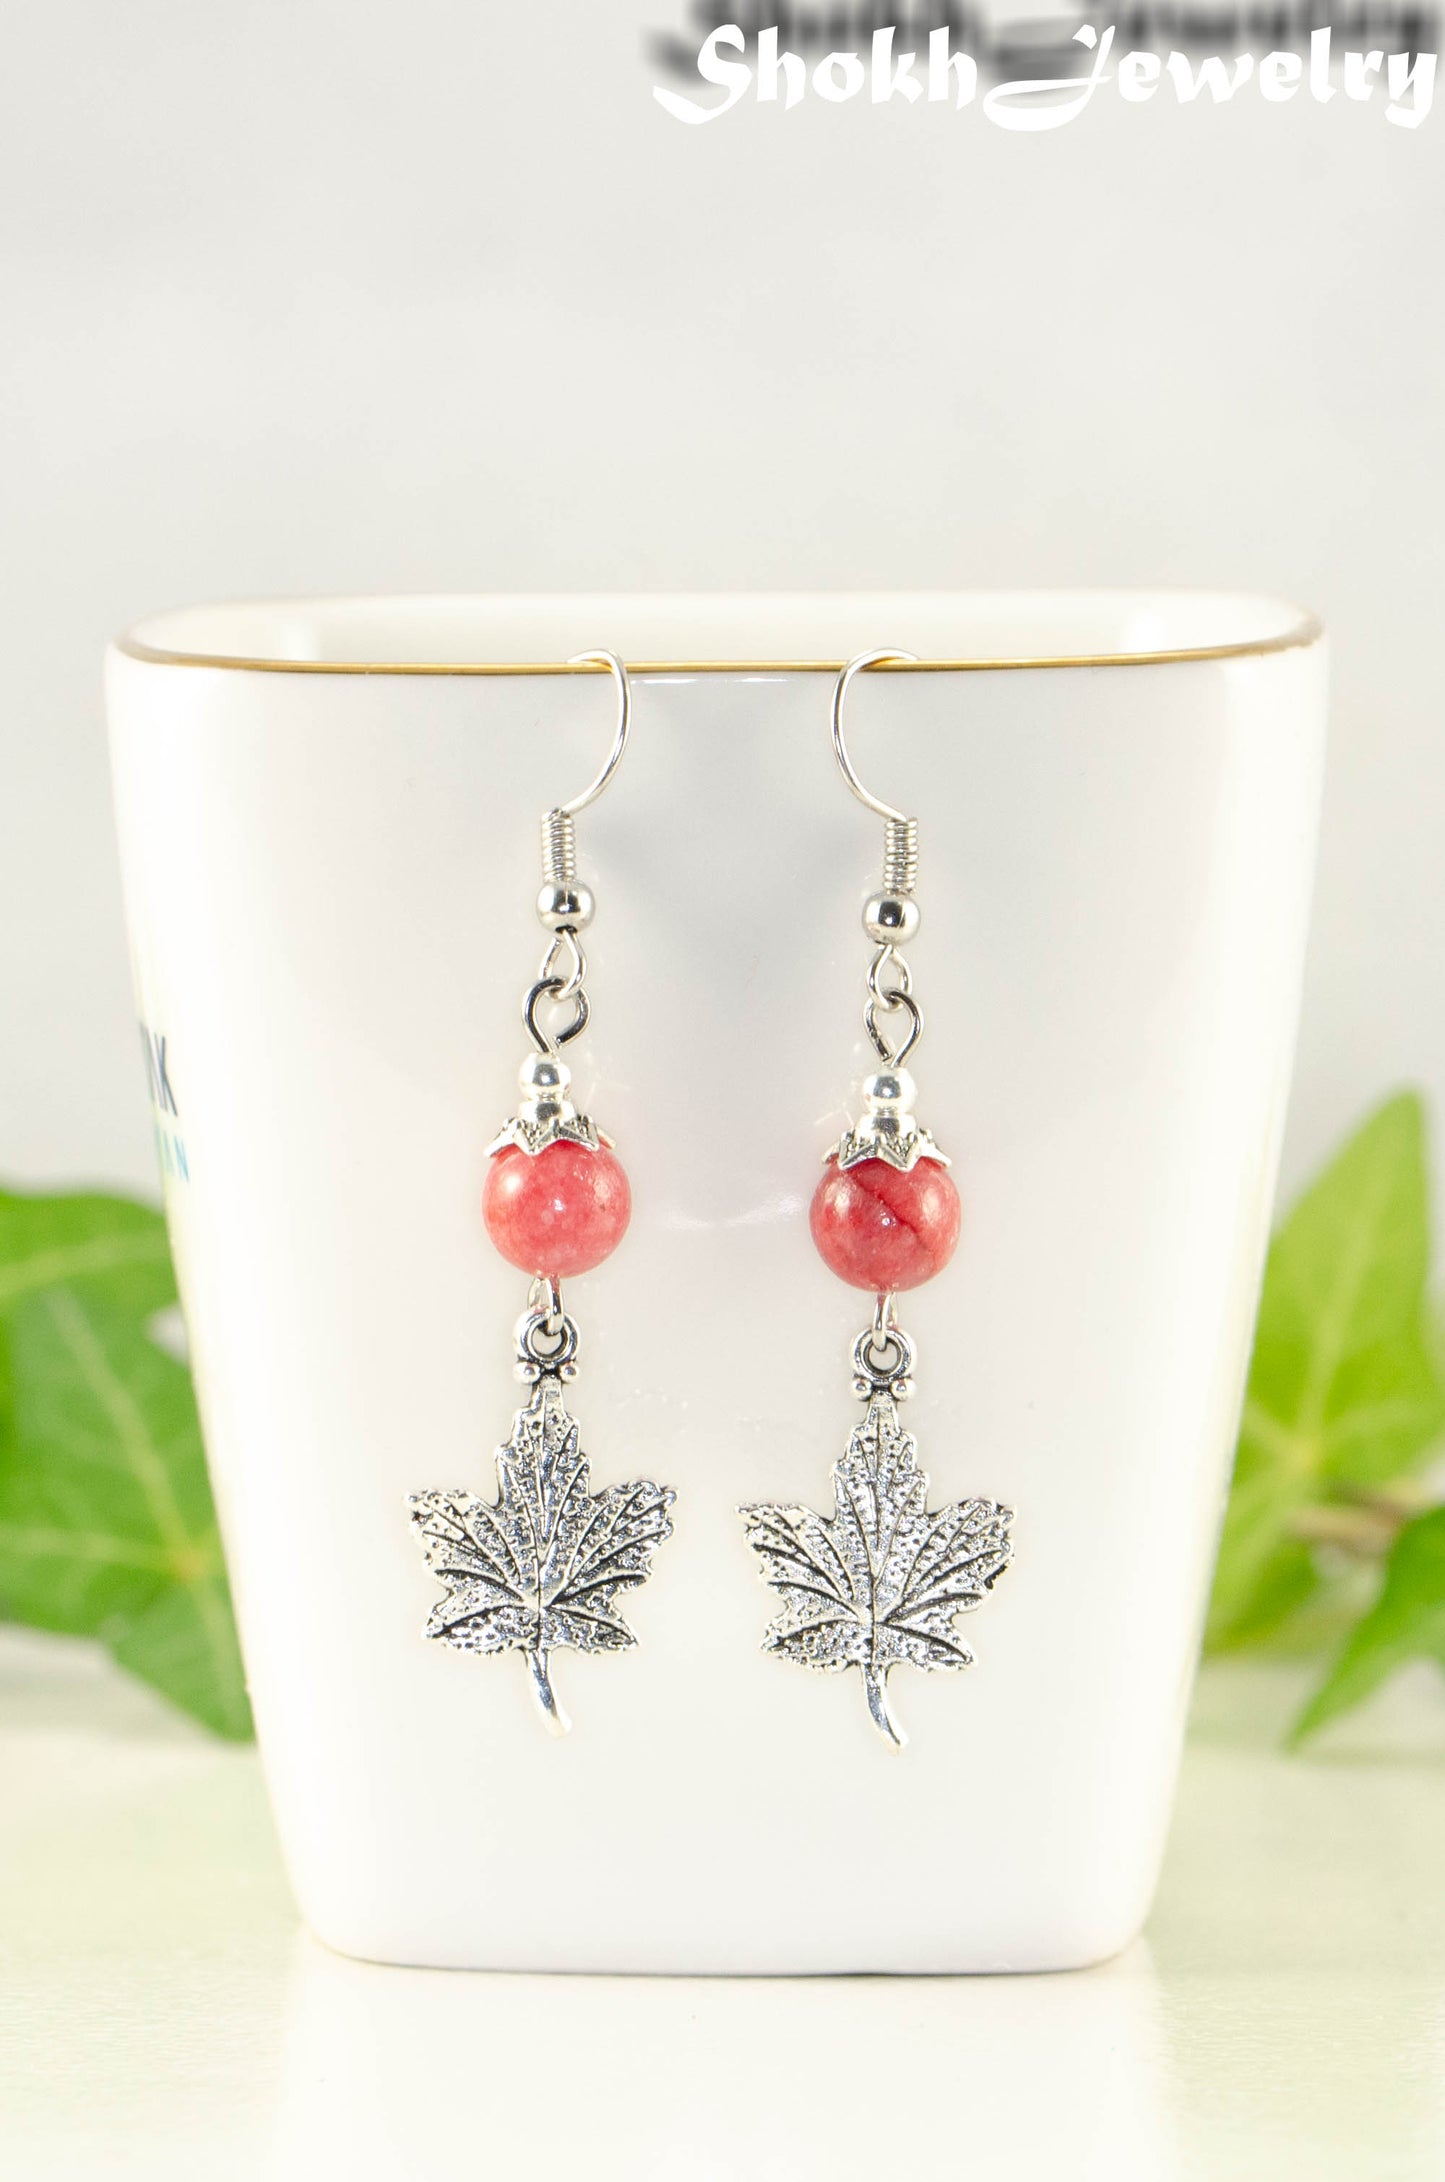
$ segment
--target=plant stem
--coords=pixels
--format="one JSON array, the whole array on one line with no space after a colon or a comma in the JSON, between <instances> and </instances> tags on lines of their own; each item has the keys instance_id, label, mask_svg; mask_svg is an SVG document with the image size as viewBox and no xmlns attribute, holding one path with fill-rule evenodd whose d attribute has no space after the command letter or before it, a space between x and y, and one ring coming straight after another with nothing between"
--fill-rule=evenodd
<instances>
[{"instance_id":1,"label":"plant stem","mask_svg":"<svg viewBox=\"0 0 1445 2182\"><path fill-rule=\"evenodd\" d=\"M1358 1497L1352 1504L1330 1503L1301 1508L1290 1525L1294 1535L1305 1544L1334 1547L1363 1559L1377 1559L1388 1552L1400 1530L1420 1511L1397 1499L1383 1494Z\"/></svg>"}]
</instances>

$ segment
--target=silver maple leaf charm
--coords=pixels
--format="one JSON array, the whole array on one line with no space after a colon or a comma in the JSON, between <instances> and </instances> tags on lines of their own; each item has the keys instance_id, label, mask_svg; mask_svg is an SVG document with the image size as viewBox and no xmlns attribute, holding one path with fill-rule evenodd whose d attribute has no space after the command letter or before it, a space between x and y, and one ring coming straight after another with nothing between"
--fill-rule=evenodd
<instances>
[{"instance_id":1,"label":"silver maple leaf charm","mask_svg":"<svg viewBox=\"0 0 1445 2182\"><path fill-rule=\"evenodd\" d=\"M985 1499L972 1499L932 1512L927 1508L928 1478L917 1466L915 1438L900 1426L894 1392L873 1384L866 1412L832 1473L836 1512L830 1521L801 1505L754 1504L741 1508L748 1542L760 1556L762 1580L779 1593L785 1609L765 1632L762 1648L821 1672L860 1668L870 1713L877 1728L897 1748L906 1740L888 1709L886 1683L891 1669L902 1661L927 1671L960 1669L973 1663L973 1652L953 1631L955 1617L976 1608L1012 1558L1012 1510Z\"/></svg>"},{"instance_id":2,"label":"silver maple leaf charm","mask_svg":"<svg viewBox=\"0 0 1445 2182\"><path fill-rule=\"evenodd\" d=\"M575 1349L575 1329L563 1319L571 1344L539 1364L522 1327L523 1370L536 1381L530 1401L514 1415L511 1437L496 1453L499 1493L494 1502L464 1491L430 1491L411 1496L408 1506L429 1567L447 1588L428 1618L423 1634L480 1654L513 1649L525 1651L535 1693L549 1726L561 1734L569 1725L551 1686L549 1653L564 1646L590 1653L619 1651L634 1646L636 1637L614 1606L618 1594L648 1580L652 1552L671 1535L672 1490L643 1479L591 1494L588 1457L580 1450L579 1429L564 1405L560 1383Z\"/></svg>"}]
</instances>

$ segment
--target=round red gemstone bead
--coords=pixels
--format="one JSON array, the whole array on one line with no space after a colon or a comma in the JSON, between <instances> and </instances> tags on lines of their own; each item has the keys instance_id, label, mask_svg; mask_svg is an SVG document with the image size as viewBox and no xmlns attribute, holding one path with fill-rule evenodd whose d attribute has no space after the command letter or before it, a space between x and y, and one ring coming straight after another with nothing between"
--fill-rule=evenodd
<instances>
[{"instance_id":1,"label":"round red gemstone bead","mask_svg":"<svg viewBox=\"0 0 1445 2182\"><path fill-rule=\"evenodd\" d=\"M943 1269L954 1253L962 1223L959 1194L945 1166L925 1157L905 1172L880 1159L867 1159L841 1170L831 1158L811 1204L810 1227L816 1246L830 1269L848 1284L876 1293L904 1291L920 1286Z\"/></svg>"},{"instance_id":2,"label":"round red gemstone bead","mask_svg":"<svg viewBox=\"0 0 1445 2182\"><path fill-rule=\"evenodd\" d=\"M631 1211L630 1189L624 1169L611 1151L560 1139L533 1156L514 1145L503 1146L490 1161L483 1189L482 1210L488 1234L501 1255L523 1272L563 1279L592 1269L610 1255L625 1234Z\"/></svg>"}]
</instances>

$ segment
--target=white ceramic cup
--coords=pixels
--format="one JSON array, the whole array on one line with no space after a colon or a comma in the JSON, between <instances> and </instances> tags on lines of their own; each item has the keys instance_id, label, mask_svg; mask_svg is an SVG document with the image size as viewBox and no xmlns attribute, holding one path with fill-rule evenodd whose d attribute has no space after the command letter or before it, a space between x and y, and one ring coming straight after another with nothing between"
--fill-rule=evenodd
<instances>
[{"instance_id":1,"label":"white ceramic cup","mask_svg":"<svg viewBox=\"0 0 1445 2182\"><path fill-rule=\"evenodd\" d=\"M294 1887L313 1929L345 1953L417 1964L693 1972L1046 1969L1104 1958L1139 1930L1155 1883L1248 1354L1297 1016L1322 754L1325 648L1316 625L1273 600L1193 594L458 598L204 608L155 619L111 652L108 690L125 883L142 1015L168 1041L167 1202L261 1746ZM857 1417L849 1355L869 1304L826 1271L808 1240L807 1200L864 1074L862 900L877 879L881 828L846 791L828 745L831 675L845 657L896 645L928 664L860 676L849 704L850 746L865 782L921 816L919 1113L954 1160L965 1230L949 1270L905 1301L920 1360L909 1422L937 1504L979 1492L1016 1508L1016 1561L966 1628L978 1662L963 1675L897 1670L889 1694L912 1739L896 1756L870 1726L857 1674L813 1676L759 1649L772 1610L734 1509L757 1498L831 1506L830 1472ZM436 1588L407 1525L407 1494L439 1485L488 1492L517 1401L511 1337L527 1284L490 1249L477 1212L486 1145L515 1101L520 999L537 966L538 816L592 777L613 726L608 681L558 663L604 645L635 663L633 741L606 795L579 820L581 873L596 887L589 1032L572 1050L583 1101L615 1139L634 1186L634 1224L614 1259L568 1288L584 1346L571 1403L599 1483L650 1475L676 1487L675 1533L625 1607L640 1644L621 1657L553 1656L573 1734L544 1733L519 1654L479 1660L421 1639Z\"/></svg>"}]
</instances>

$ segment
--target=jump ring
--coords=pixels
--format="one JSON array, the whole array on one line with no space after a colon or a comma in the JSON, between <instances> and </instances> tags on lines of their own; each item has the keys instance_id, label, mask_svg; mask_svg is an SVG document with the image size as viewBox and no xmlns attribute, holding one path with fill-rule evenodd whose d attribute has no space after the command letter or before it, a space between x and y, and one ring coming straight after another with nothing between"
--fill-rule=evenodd
<instances>
[{"instance_id":1,"label":"jump ring","mask_svg":"<svg viewBox=\"0 0 1445 2182\"><path fill-rule=\"evenodd\" d=\"M554 1325L541 1313L531 1313L524 1317L517 1330L518 1349L522 1360L552 1373L575 1360L578 1347L578 1334L575 1322L564 1311Z\"/></svg>"},{"instance_id":2,"label":"jump ring","mask_svg":"<svg viewBox=\"0 0 1445 2182\"><path fill-rule=\"evenodd\" d=\"M914 1342L895 1324L890 1327L883 1341L878 1343L871 1325L857 1339L853 1353L855 1372L860 1380L868 1380L876 1391L882 1391L912 1377L915 1360Z\"/></svg>"}]
</instances>

